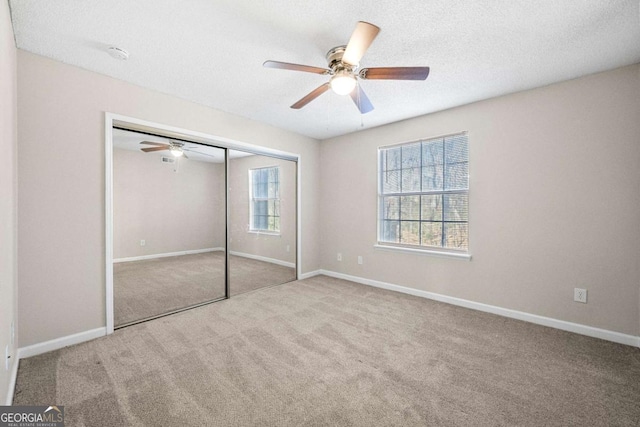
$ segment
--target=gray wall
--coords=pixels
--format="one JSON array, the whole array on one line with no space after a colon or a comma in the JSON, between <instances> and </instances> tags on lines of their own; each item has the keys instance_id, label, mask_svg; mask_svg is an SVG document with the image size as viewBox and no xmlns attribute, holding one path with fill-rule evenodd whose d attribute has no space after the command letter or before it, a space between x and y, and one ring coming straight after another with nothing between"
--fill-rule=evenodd
<instances>
[{"instance_id":1,"label":"gray wall","mask_svg":"<svg viewBox=\"0 0 640 427\"><path fill-rule=\"evenodd\" d=\"M640 225L640 65L624 68L473 104L324 141L321 146L321 262L324 269L521 311L633 335L640 335L639 293L640 279ZM470 162L470 261L376 250L377 172L377 147L456 132L469 131ZM573 287L588 288L589 300L587 305L573 302ZM343 262L336 262L336 252L343 253ZM357 255L364 256L364 265L357 265Z\"/></svg>"},{"instance_id":2,"label":"gray wall","mask_svg":"<svg viewBox=\"0 0 640 427\"><path fill-rule=\"evenodd\" d=\"M146 153L114 148L113 155L113 255L115 259L211 248L225 247L225 185L224 164L181 159L178 166L161 162L162 153ZM140 246L140 240L145 240L145 246Z\"/></svg>"},{"instance_id":3,"label":"gray wall","mask_svg":"<svg viewBox=\"0 0 640 427\"><path fill-rule=\"evenodd\" d=\"M17 141L16 52L8 3L0 1L0 150L1 154L0 159L0 353L2 361L0 365L0 405L4 405L6 401L11 369L6 371L4 360L5 348L8 344L12 357L11 367L15 362L15 351L16 345L11 344L11 324L15 319L17 273L16 243L17 173Z\"/></svg>"},{"instance_id":4,"label":"gray wall","mask_svg":"<svg viewBox=\"0 0 640 427\"><path fill-rule=\"evenodd\" d=\"M304 166L301 185L303 193L302 206L303 272L319 269L317 212L319 143L315 140L153 91L19 50L18 55L18 131L21 139L18 160L18 181L20 222L18 228L18 272L20 276L20 296L18 308L21 347L105 326L105 196L104 167L105 163L104 118L105 111L214 135L248 143L300 154Z\"/></svg>"}]
</instances>

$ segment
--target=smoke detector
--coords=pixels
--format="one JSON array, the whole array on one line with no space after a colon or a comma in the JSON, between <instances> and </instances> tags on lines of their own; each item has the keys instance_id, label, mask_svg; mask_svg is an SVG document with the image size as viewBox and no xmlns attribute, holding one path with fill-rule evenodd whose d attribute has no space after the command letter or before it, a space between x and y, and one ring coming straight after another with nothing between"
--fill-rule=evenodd
<instances>
[{"instance_id":1,"label":"smoke detector","mask_svg":"<svg viewBox=\"0 0 640 427\"><path fill-rule=\"evenodd\" d=\"M123 60L127 60L129 56L129 54L126 50L116 47L112 47L107 48L107 53L108 51L109 55L116 59Z\"/></svg>"}]
</instances>

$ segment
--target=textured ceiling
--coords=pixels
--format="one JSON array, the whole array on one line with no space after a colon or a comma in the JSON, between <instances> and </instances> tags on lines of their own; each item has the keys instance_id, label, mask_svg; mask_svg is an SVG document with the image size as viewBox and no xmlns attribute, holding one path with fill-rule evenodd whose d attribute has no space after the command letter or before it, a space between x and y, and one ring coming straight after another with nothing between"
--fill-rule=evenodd
<instances>
[{"instance_id":1,"label":"textured ceiling","mask_svg":"<svg viewBox=\"0 0 640 427\"><path fill-rule=\"evenodd\" d=\"M135 0L11 0L10 5L18 48L146 87L312 137L323 139L481 100L640 62L640 17L638 0L491 0L479 1L429 0L386 1L338 0L317 1L291 0L258 1L254 0ZM334 46L346 44L358 20L369 21L382 29L359 66L431 66L431 72L427 81L365 81L361 83L376 110L361 116L349 97L328 92L301 110L291 110L289 106L328 79L322 75L263 68L262 63L267 59L326 67L325 53ZM108 46L120 47L131 53L127 62L114 59L105 52Z\"/></svg>"}]
</instances>

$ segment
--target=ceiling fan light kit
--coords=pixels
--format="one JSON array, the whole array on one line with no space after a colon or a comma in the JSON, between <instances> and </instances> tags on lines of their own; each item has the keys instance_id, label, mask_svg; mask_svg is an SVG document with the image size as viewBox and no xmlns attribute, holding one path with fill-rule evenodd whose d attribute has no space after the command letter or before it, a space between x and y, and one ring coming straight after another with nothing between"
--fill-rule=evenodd
<instances>
[{"instance_id":1,"label":"ceiling fan light kit","mask_svg":"<svg viewBox=\"0 0 640 427\"><path fill-rule=\"evenodd\" d=\"M169 149L171 153L174 157L180 157L184 155L182 148L178 147L173 147Z\"/></svg>"},{"instance_id":2,"label":"ceiling fan light kit","mask_svg":"<svg viewBox=\"0 0 640 427\"><path fill-rule=\"evenodd\" d=\"M331 77L330 82L331 89L338 95L347 95L353 91L357 83L354 75L346 70L341 70L336 73Z\"/></svg>"},{"instance_id":3,"label":"ceiling fan light kit","mask_svg":"<svg viewBox=\"0 0 640 427\"><path fill-rule=\"evenodd\" d=\"M330 88L338 95L350 95L362 115L375 109L366 95L357 79L368 80L425 80L429 73L429 67L397 67L365 68L359 71L358 70L360 60L379 32L380 28L367 22L359 21L347 45L334 47L325 55L328 62L328 68L323 68L305 65L268 60L264 62L263 67L308 72L323 75L331 75L330 80L313 90L291 106L292 109L300 109L324 93Z\"/></svg>"}]
</instances>

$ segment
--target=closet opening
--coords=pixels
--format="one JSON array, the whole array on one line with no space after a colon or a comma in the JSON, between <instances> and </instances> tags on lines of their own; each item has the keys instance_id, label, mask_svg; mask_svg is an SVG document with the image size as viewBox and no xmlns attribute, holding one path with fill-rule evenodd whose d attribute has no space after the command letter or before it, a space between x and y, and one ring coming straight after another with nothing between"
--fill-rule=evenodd
<instances>
[{"instance_id":1,"label":"closet opening","mask_svg":"<svg viewBox=\"0 0 640 427\"><path fill-rule=\"evenodd\" d=\"M297 279L299 263L299 193L298 188L299 158L295 155L115 115L106 114L106 263L107 275L106 304L107 332L142 322L220 301L233 296Z\"/></svg>"}]
</instances>

